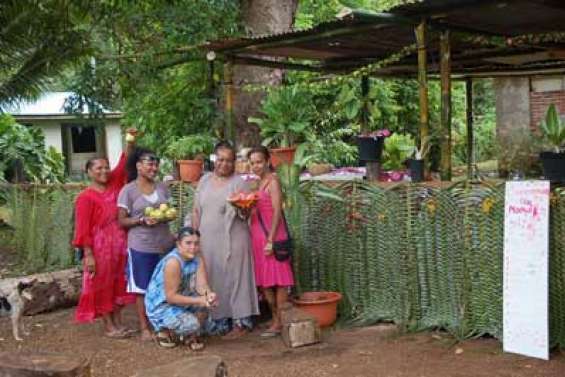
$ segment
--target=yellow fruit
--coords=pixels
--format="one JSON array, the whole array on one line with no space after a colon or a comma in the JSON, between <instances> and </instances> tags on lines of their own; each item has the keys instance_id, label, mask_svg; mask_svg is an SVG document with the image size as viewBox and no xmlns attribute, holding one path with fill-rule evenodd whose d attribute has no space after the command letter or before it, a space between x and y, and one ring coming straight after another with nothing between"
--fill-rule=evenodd
<instances>
[{"instance_id":1,"label":"yellow fruit","mask_svg":"<svg viewBox=\"0 0 565 377\"><path fill-rule=\"evenodd\" d=\"M126 142L131 142L135 141L135 136L129 133L127 133L125 137Z\"/></svg>"},{"instance_id":2,"label":"yellow fruit","mask_svg":"<svg viewBox=\"0 0 565 377\"><path fill-rule=\"evenodd\" d=\"M161 220L165 218L165 215L163 211L159 210L154 210L151 217L152 217L158 220Z\"/></svg>"},{"instance_id":3,"label":"yellow fruit","mask_svg":"<svg viewBox=\"0 0 565 377\"><path fill-rule=\"evenodd\" d=\"M160 203L159 210L163 211L163 212L168 210L168 205L166 203L162 203L161 205Z\"/></svg>"},{"instance_id":4,"label":"yellow fruit","mask_svg":"<svg viewBox=\"0 0 565 377\"><path fill-rule=\"evenodd\" d=\"M172 220L176 218L177 217L177 213L176 209L172 208L171 208L166 211L165 215L167 219Z\"/></svg>"},{"instance_id":5,"label":"yellow fruit","mask_svg":"<svg viewBox=\"0 0 565 377\"><path fill-rule=\"evenodd\" d=\"M145 216L151 216L151 214L153 210L153 208L151 207L146 207L144 213Z\"/></svg>"}]
</instances>

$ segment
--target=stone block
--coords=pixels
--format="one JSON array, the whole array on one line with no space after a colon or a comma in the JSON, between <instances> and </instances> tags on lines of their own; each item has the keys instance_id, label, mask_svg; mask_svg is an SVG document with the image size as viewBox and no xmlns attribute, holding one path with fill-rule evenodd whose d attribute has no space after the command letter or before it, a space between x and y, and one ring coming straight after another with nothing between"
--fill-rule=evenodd
<instances>
[{"instance_id":1,"label":"stone block","mask_svg":"<svg viewBox=\"0 0 565 377\"><path fill-rule=\"evenodd\" d=\"M294 307L290 305L290 304L281 311L282 329L281 334L284 344L288 347L293 348L313 344L320 342L321 336L321 331L317 321L314 317L303 311Z\"/></svg>"}]
</instances>

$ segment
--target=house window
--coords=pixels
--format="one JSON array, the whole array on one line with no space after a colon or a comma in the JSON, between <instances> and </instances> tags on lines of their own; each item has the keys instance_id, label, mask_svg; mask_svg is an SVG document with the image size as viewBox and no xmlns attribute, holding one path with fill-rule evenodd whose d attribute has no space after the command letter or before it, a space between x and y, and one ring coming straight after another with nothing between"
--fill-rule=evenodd
<instances>
[{"instance_id":1,"label":"house window","mask_svg":"<svg viewBox=\"0 0 565 377\"><path fill-rule=\"evenodd\" d=\"M96 153L96 133L94 127L72 126L71 128L72 150L73 153Z\"/></svg>"}]
</instances>

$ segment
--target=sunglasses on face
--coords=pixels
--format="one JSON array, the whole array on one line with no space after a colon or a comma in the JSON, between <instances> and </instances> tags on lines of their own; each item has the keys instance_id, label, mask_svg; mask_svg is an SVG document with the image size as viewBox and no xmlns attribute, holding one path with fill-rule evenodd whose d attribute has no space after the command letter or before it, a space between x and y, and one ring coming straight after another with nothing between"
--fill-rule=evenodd
<instances>
[{"instance_id":1,"label":"sunglasses on face","mask_svg":"<svg viewBox=\"0 0 565 377\"><path fill-rule=\"evenodd\" d=\"M153 155L148 155L150 156L145 156L138 161L143 162L149 164L153 164L157 165L160 163L160 159L157 157Z\"/></svg>"}]
</instances>

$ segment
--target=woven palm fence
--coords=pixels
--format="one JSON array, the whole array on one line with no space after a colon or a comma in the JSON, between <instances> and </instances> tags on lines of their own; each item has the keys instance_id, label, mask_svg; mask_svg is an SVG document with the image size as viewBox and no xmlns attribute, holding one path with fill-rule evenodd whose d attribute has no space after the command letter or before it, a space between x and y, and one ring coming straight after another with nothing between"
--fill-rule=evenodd
<instances>
[{"instance_id":1,"label":"woven palm fence","mask_svg":"<svg viewBox=\"0 0 565 377\"><path fill-rule=\"evenodd\" d=\"M343 293L344 299L340 304L340 316L345 321L362 325L383 321L393 321L408 330L443 328L461 339L489 334L498 338L502 337L502 281L504 185L466 183L432 186L414 185L378 186L362 183L348 182L332 186L319 183L310 183L303 185L295 223L291 225L296 240L295 271L300 290L334 290ZM73 263L71 247L73 202L80 188L75 186L28 187L12 186L1 191L13 213L14 240L22 258L36 270L63 267ZM553 191L551 201L550 258L550 334L552 345L565 345L565 193L558 189ZM193 187L176 183L171 186L172 202L180 211L179 219L171 226L176 229L192 206Z\"/></svg>"}]
</instances>

